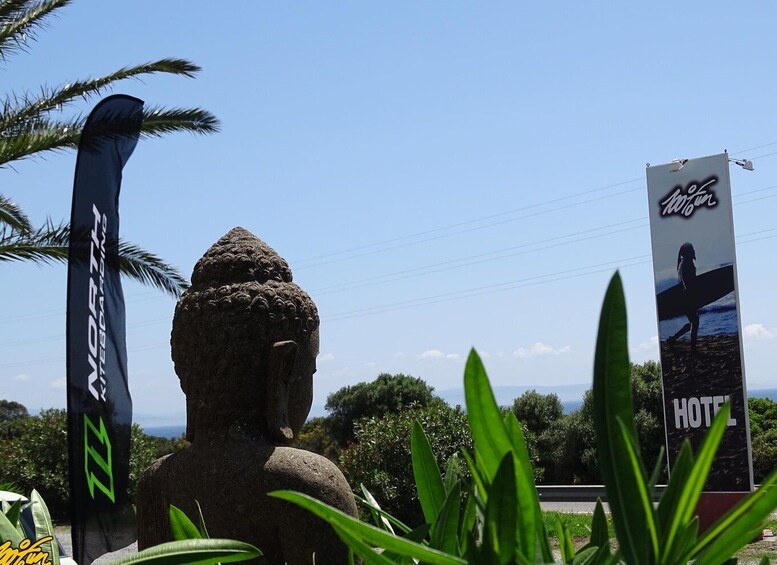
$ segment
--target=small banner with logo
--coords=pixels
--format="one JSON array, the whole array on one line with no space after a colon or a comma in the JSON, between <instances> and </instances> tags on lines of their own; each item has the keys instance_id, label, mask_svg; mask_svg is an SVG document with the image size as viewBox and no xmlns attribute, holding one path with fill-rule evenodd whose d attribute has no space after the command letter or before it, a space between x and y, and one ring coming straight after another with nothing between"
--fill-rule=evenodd
<instances>
[{"instance_id":1,"label":"small banner with logo","mask_svg":"<svg viewBox=\"0 0 777 565\"><path fill-rule=\"evenodd\" d=\"M695 452L718 410L728 400L731 405L730 418L705 487L706 492L750 492L753 486L746 390L745 384L738 299L731 191L728 154L723 154L647 167L647 181L658 320L658 332L663 379L664 412L668 458L671 467L684 439L688 438Z\"/></svg>"},{"instance_id":2,"label":"small banner with logo","mask_svg":"<svg viewBox=\"0 0 777 565\"><path fill-rule=\"evenodd\" d=\"M74 558L80 565L89 565L99 556L129 545L135 538L135 520L128 490L132 404L128 386L124 299L120 280L118 251L119 229L118 201L123 168L136 146L142 122L143 101L124 95L115 95L102 100L89 115L81 135L75 172L69 253L67 315L67 372L70 499Z\"/></svg>"}]
</instances>

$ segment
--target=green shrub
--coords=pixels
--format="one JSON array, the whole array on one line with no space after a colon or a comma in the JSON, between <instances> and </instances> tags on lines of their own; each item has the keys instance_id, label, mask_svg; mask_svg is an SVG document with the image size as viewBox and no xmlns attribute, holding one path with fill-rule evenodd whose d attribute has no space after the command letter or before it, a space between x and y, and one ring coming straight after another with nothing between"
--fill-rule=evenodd
<instances>
[{"instance_id":1,"label":"green shrub","mask_svg":"<svg viewBox=\"0 0 777 565\"><path fill-rule=\"evenodd\" d=\"M433 388L425 383L422 379L402 374L391 375L383 373L370 383L364 382L342 388L328 396L325 407L329 414L326 423L332 437L343 447L354 438L354 424L360 419L372 416L380 416L391 413L396 413L413 404L425 406L433 402L436 398L433 393Z\"/></svg>"},{"instance_id":2,"label":"green shrub","mask_svg":"<svg viewBox=\"0 0 777 565\"><path fill-rule=\"evenodd\" d=\"M415 487L411 459L411 439L414 422L420 422L430 441L439 465L443 466L452 455L463 450L472 453L473 443L466 416L459 407L453 408L442 402L425 407L415 406L394 414L364 419L357 423L355 431L356 441L341 453L339 465L354 492L360 492L359 485L364 484L384 509L406 523L417 524L422 522L423 516Z\"/></svg>"}]
</instances>

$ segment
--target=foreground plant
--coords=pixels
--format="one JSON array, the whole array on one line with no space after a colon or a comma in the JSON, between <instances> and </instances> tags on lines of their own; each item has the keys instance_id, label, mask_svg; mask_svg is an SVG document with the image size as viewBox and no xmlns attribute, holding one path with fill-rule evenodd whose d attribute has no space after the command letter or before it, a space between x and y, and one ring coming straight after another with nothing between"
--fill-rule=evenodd
<instances>
[{"instance_id":1,"label":"foreground plant","mask_svg":"<svg viewBox=\"0 0 777 565\"><path fill-rule=\"evenodd\" d=\"M33 490L27 503L18 500L12 504L3 501L0 517L0 549L12 556L14 549L30 545L29 541L35 542L43 540L39 546L41 552L25 561L19 561L0 553L0 563L43 563L48 562L52 565L59 565L60 558L53 525L45 502L38 492ZM159 545L128 556L117 561L113 561L110 565L180 565L196 563L202 565L236 562L257 558L263 554L257 548L244 542L222 539L201 539L197 536L187 536L182 534L175 541ZM31 509L35 531L35 540L29 540L21 524L21 514L28 505ZM181 521L188 521L179 510ZM174 511L171 507L171 520ZM41 558L45 553L46 561Z\"/></svg>"},{"instance_id":2,"label":"foreground plant","mask_svg":"<svg viewBox=\"0 0 777 565\"><path fill-rule=\"evenodd\" d=\"M511 412L502 417L480 358L473 349L468 358L464 378L467 413L475 444L474 458L463 452L474 481L462 502L462 482L451 464L443 478L420 425L414 431L412 449L414 476L426 523L414 530L383 512L365 490L365 497L376 518L377 527L358 521L308 496L288 490L271 494L306 508L329 523L352 551L368 564L413 563L417 561L433 564L508 564L547 563L553 561L522 428ZM629 563L638 565L695 563L701 565L737 562L730 556L753 539L777 504L777 471L768 477L760 488L742 501L700 536L695 510L725 428L730 408L726 405L716 417L697 455L692 455L689 443L684 443L658 507L654 507L656 471L649 480L640 454L634 422L626 332L626 308L619 274L614 275L609 286L602 307L594 366L594 419L599 459L615 526L618 550L612 551L601 503L596 506L589 543L577 551L563 523L557 524L562 563L587 564Z\"/></svg>"}]
</instances>

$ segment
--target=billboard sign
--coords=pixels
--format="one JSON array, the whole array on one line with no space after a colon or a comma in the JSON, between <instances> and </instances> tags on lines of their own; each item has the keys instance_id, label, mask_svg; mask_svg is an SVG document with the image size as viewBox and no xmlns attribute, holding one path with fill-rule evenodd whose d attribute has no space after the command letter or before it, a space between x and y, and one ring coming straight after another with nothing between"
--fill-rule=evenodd
<instances>
[{"instance_id":1,"label":"billboard sign","mask_svg":"<svg viewBox=\"0 0 777 565\"><path fill-rule=\"evenodd\" d=\"M752 472L737 285L731 192L728 154L723 154L647 167L647 181L662 374L667 451L671 468L684 439L688 438L696 452L716 413L725 402L730 401L731 411L726 430L705 488L706 492L746 492L752 490Z\"/></svg>"}]
</instances>

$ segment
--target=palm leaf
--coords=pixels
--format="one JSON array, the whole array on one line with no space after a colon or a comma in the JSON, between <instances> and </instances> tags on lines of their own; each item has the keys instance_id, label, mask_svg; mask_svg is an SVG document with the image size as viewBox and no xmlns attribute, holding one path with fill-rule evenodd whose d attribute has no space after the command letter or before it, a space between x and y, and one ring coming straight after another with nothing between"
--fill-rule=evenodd
<instances>
[{"instance_id":1,"label":"palm leaf","mask_svg":"<svg viewBox=\"0 0 777 565\"><path fill-rule=\"evenodd\" d=\"M124 67L110 74L94 79L78 80L57 88L42 88L39 96L8 94L3 103L3 112L0 116L0 131L11 132L23 129L25 125L41 118L48 112L60 110L77 99L88 100L102 93L115 82L144 75L162 73L171 74L193 78L201 69L197 65L182 59L166 58L160 60L129 67Z\"/></svg>"},{"instance_id":2,"label":"palm leaf","mask_svg":"<svg viewBox=\"0 0 777 565\"><path fill-rule=\"evenodd\" d=\"M3 223L12 230L21 233L29 233L32 229L31 223L26 215L20 207L6 197L0 194L0 227Z\"/></svg>"},{"instance_id":3,"label":"palm leaf","mask_svg":"<svg viewBox=\"0 0 777 565\"><path fill-rule=\"evenodd\" d=\"M0 166L44 152L77 149L85 120L81 115L68 120L58 121L42 118L29 121L10 135L0 136ZM183 132L198 134L209 134L219 131L220 124L217 118L208 111L197 108L174 108L153 107L144 109L140 137L145 138L156 138L170 133Z\"/></svg>"},{"instance_id":4,"label":"palm leaf","mask_svg":"<svg viewBox=\"0 0 777 565\"><path fill-rule=\"evenodd\" d=\"M0 5L0 58L5 59L6 55L24 49L27 40L34 38L34 31L42 25L44 19L56 10L63 7L73 0L49 0L42 2L34 2L30 0L4 0Z\"/></svg>"},{"instance_id":5,"label":"palm leaf","mask_svg":"<svg viewBox=\"0 0 777 565\"><path fill-rule=\"evenodd\" d=\"M0 233L0 263L6 261L28 261L44 264L55 262L67 262L70 231L69 225L63 224L56 226L48 222L45 226L30 234L12 233L8 235ZM132 243L119 240L119 270L125 276L146 285L155 287L177 298L188 286L188 282L176 268L163 261L159 256L147 251Z\"/></svg>"}]
</instances>

